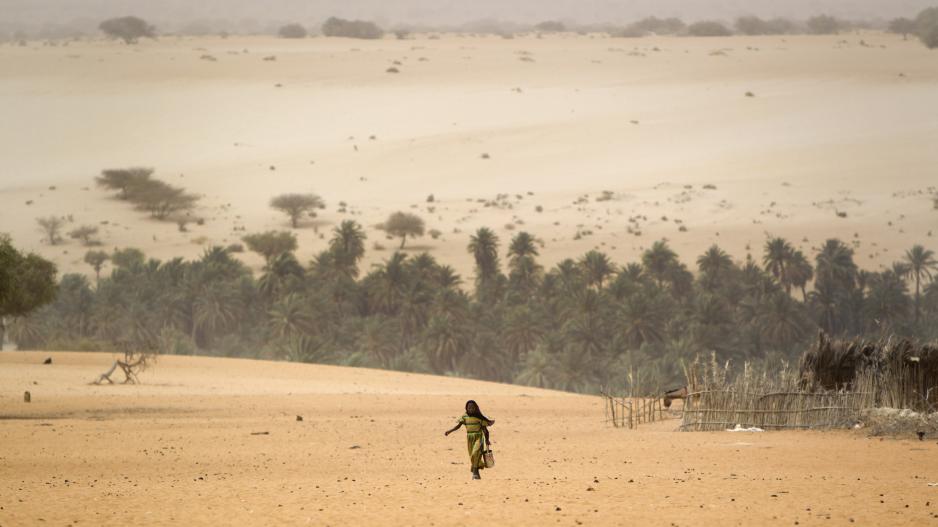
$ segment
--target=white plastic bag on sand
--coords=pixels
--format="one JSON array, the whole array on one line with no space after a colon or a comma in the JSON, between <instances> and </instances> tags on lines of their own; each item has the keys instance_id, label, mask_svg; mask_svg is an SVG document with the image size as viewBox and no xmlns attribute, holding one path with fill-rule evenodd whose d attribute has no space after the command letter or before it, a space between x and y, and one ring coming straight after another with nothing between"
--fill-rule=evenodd
<instances>
[{"instance_id":1,"label":"white plastic bag on sand","mask_svg":"<svg viewBox=\"0 0 938 527\"><path fill-rule=\"evenodd\" d=\"M753 427L745 428L738 424L734 428L726 430L729 432L764 432L763 428Z\"/></svg>"}]
</instances>

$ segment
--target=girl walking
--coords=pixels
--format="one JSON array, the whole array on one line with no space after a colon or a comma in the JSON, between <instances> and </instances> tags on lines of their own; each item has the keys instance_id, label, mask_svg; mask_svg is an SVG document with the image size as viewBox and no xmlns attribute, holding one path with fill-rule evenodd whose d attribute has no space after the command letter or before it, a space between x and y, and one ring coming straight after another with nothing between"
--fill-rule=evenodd
<instances>
[{"instance_id":1,"label":"girl walking","mask_svg":"<svg viewBox=\"0 0 938 527\"><path fill-rule=\"evenodd\" d=\"M486 467L483 456L488 447L489 441L488 427L494 425L494 420L489 419L482 414L475 400L469 400L465 406L465 415L460 418L455 427L445 432L446 437L457 430L462 426L466 426L467 434L467 441L473 479L481 479L479 471Z\"/></svg>"}]
</instances>

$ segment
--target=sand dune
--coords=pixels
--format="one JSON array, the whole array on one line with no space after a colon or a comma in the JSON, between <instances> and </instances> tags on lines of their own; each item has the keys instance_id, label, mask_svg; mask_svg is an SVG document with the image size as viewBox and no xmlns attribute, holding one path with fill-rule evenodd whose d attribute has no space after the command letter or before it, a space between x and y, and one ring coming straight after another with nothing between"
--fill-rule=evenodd
<instances>
[{"instance_id":1,"label":"sand dune","mask_svg":"<svg viewBox=\"0 0 938 527\"><path fill-rule=\"evenodd\" d=\"M166 39L130 47L106 42L73 43L67 47L0 47L0 139L4 169L0 179L0 231L11 231L16 243L55 259L63 270L89 272L77 243L51 247L42 243L33 218L49 214L70 215L76 224L100 224L105 248L136 246L159 258L199 255L206 245L236 243L244 233L288 226L284 218L266 206L270 197L284 191L315 191L329 202L316 234L311 225L299 232L301 261L324 249L331 225L351 217L368 226L369 248L376 241L390 249L369 251L366 264L387 258L395 244L372 227L394 210L416 211L443 236L415 243L470 278L473 265L465 250L469 233L481 226L494 227L505 243L516 230L528 230L545 241L542 258L546 265L599 247L620 263L632 260L662 236L689 262L715 242L740 259L750 251L759 257L766 234L785 236L807 252L833 235L854 242L859 261L870 269L889 264L914 243L927 243L935 224L933 167L938 163L938 73L933 54L914 41L875 32L834 36L621 39L568 35L543 38L442 37L366 42L338 39L279 40L266 38ZM93 186L93 178L103 167L153 165L159 177L204 195L199 212L207 224L182 234L172 223L155 223ZM484 206L499 194L508 195L500 207ZM612 201L595 201L604 190L612 192ZM244 255L257 268L261 258ZM393 64L401 73L385 73Z\"/></svg>"},{"instance_id":2,"label":"sand dune","mask_svg":"<svg viewBox=\"0 0 938 527\"><path fill-rule=\"evenodd\" d=\"M6 352L0 356L0 525L154 525L158 524L463 525L477 520L506 525L705 525L800 524L921 525L934 522L937 445L932 441L881 441L853 433L676 433L674 420L630 431L604 427L599 399L507 385L372 370L227 359L164 357L134 386L89 386L86 382L109 365L109 354ZM463 435L442 437L470 396L497 422L492 430L498 465L478 482L470 481ZM31 390L33 403L22 403L22 391ZM52 366L40 365L46 356L54 357Z\"/></svg>"}]
</instances>

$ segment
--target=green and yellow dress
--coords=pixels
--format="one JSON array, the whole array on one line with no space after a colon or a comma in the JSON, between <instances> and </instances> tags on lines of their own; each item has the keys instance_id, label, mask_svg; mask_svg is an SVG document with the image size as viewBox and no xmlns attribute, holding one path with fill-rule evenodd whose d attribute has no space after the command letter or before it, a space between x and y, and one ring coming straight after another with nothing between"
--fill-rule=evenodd
<instances>
[{"instance_id":1,"label":"green and yellow dress","mask_svg":"<svg viewBox=\"0 0 938 527\"><path fill-rule=\"evenodd\" d=\"M493 424L493 422L474 417L468 415L464 415L457 421L466 427L467 433L467 440L468 450L471 462L471 470L482 469L486 468L483 456L486 446L485 437L483 429Z\"/></svg>"}]
</instances>

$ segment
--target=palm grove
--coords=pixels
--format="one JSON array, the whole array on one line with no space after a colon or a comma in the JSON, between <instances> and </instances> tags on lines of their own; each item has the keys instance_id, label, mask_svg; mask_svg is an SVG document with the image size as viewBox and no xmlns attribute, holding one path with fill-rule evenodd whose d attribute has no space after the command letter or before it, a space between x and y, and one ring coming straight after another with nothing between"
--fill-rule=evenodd
<instances>
[{"instance_id":1,"label":"palm grove","mask_svg":"<svg viewBox=\"0 0 938 527\"><path fill-rule=\"evenodd\" d=\"M11 311L10 335L21 349L143 349L172 354L204 354L340 364L464 376L585 392L607 386L649 391L681 381L681 363L703 353L715 353L720 360L769 364L798 357L820 329L832 334L878 336L889 332L927 339L938 337L938 281L931 281L938 264L932 252L916 245L889 269L875 272L858 269L850 246L832 238L809 257L779 237L766 241L762 259L737 262L715 245L697 258L692 271L663 240L654 243L637 261L619 265L595 250L547 269L538 264L540 241L526 232L517 232L505 245L491 229L482 228L470 236L467 251L476 264L471 284L427 253L411 255L399 251L362 274L366 234L358 223L346 220L333 229L328 247L305 265L294 256L297 245L293 232L259 233L244 237L248 248L262 254L267 262L258 278L232 254L236 248L207 248L199 259L158 261L135 249L96 252L86 260L99 277L93 281L80 273L63 275L55 301L27 316ZM110 275L99 274L108 259Z\"/></svg>"}]
</instances>

